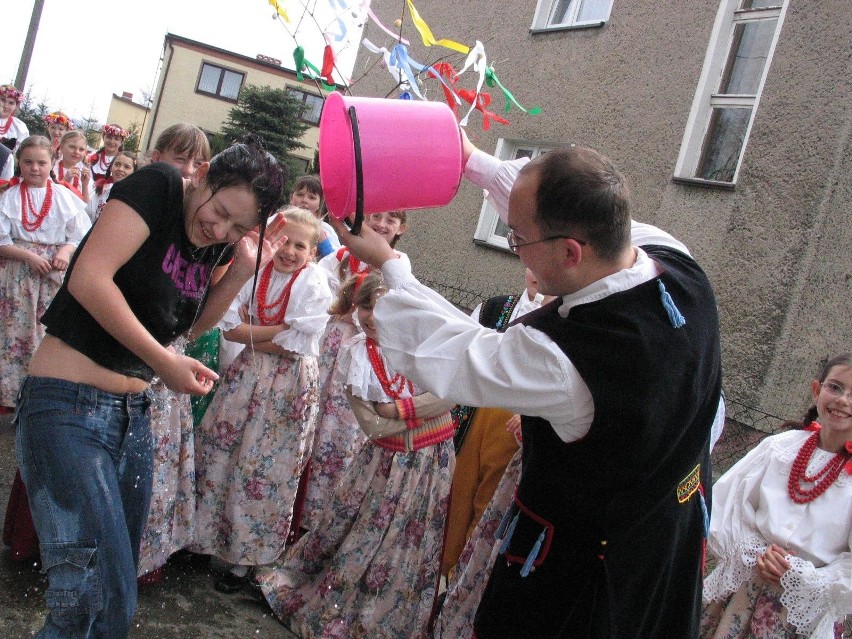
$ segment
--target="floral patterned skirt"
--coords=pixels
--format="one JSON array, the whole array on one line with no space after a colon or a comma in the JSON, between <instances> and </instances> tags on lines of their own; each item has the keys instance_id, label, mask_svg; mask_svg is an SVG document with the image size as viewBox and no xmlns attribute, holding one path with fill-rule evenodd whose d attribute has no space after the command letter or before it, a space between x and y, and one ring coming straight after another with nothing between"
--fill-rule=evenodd
<instances>
[{"instance_id":1,"label":"floral patterned skirt","mask_svg":"<svg viewBox=\"0 0 852 639\"><path fill-rule=\"evenodd\" d=\"M470 538L464 546L457 565L451 576L445 600L435 625L433 639L466 639L473 636L474 617L498 553L499 547L495 534L504 514L511 504L520 478L522 452L520 448L511 459L495 492Z\"/></svg>"},{"instance_id":2,"label":"floral patterned skirt","mask_svg":"<svg viewBox=\"0 0 852 639\"><path fill-rule=\"evenodd\" d=\"M0 407L14 407L19 390L31 358L45 334L44 326L39 321L60 287L60 274L54 270L44 277L34 273L26 262L0 257L0 398ZM58 247L16 240L14 245L30 251L49 261L53 259Z\"/></svg>"},{"instance_id":3,"label":"floral patterned skirt","mask_svg":"<svg viewBox=\"0 0 852 639\"><path fill-rule=\"evenodd\" d=\"M144 575L164 565L171 554L190 545L194 537L195 495L195 446L192 414L189 395L175 393L159 382L151 387L151 424L153 444L153 469L151 501L148 516L141 543L138 575Z\"/></svg>"},{"instance_id":4,"label":"floral patterned skirt","mask_svg":"<svg viewBox=\"0 0 852 639\"><path fill-rule=\"evenodd\" d=\"M764 581L753 576L725 601L706 603L702 613L700 632L701 639L795 639L799 637L794 626L787 622L787 612L780 600L783 591L781 587ZM836 639L842 639L842 624L836 624L834 635Z\"/></svg>"},{"instance_id":5,"label":"floral patterned skirt","mask_svg":"<svg viewBox=\"0 0 852 639\"><path fill-rule=\"evenodd\" d=\"M273 562L283 550L290 528L298 483L307 458L307 451L318 409L317 368L315 358L290 353L284 355L255 352L247 348L241 352L220 381L220 386L196 433L196 537L192 551L216 556L231 564L256 566Z\"/></svg>"},{"instance_id":6,"label":"floral patterned skirt","mask_svg":"<svg viewBox=\"0 0 852 639\"><path fill-rule=\"evenodd\" d=\"M350 408L343 384L335 373L338 353L341 344L356 334L357 329L352 323L338 319L330 322L325 332L320 349L321 354L318 360L320 391L320 411L311 451L311 463L304 504L302 523L303 528L311 529L318 523L342 474L350 464L367 439L357 422Z\"/></svg>"},{"instance_id":7,"label":"floral patterned skirt","mask_svg":"<svg viewBox=\"0 0 852 639\"><path fill-rule=\"evenodd\" d=\"M261 586L272 609L293 631L304 637L323 638L417 639L425 636L437 589L446 516L454 462L452 441L445 442L409 453L395 453L373 445L365 445L341 479L319 524L292 547L275 567L259 575Z\"/></svg>"}]
</instances>

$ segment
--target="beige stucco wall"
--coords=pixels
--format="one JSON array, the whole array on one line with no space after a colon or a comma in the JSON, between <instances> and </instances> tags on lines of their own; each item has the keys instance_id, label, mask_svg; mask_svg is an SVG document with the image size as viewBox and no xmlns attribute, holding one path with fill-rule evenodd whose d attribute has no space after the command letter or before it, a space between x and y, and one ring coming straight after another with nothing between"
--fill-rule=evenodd
<instances>
[{"instance_id":1,"label":"beige stucco wall","mask_svg":"<svg viewBox=\"0 0 852 639\"><path fill-rule=\"evenodd\" d=\"M209 132L219 132L235 103L195 92L202 62L206 61L219 66L246 74L244 84L281 88L292 86L316 94L316 87L285 78L278 74L208 51L199 50L185 46L178 42L174 44L167 42L164 59L151 118L153 122L150 137L145 138L147 147L152 148L157 136L167 127L180 122L190 122ZM312 160L318 143L318 127L310 126L301 139L306 148L295 150L292 155Z\"/></svg>"},{"instance_id":2,"label":"beige stucco wall","mask_svg":"<svg viewBox=\"0 0 852 639\"><path fill-rule=\"evenodd\" d=\"M140 140L144 138L145 132L142 127L146 122L146 117L148 110L143 106L118 97L113 95L111 100L107 118L107 122L117 124L126 129L131 129L134 125L139 128L140 134Z\"/></svg>"},{"instance_id":3,"label":"beige stucco wall","mask_svg":"<svg viewBox=\"0 0 852 639\"><path fill-rule=\"evenodd\" d=\"M535 1L497 6L486 0L470 0L462 6L446 0L435 0L418 8L436 35L471 43L482 40L502 82L527 106L540 105L544 112L533 118L512 110L509 127L496 124L486 134L475 114L467 131L478 146L493 152L498 138L590 145L608 154L630 179L635 218L663 226L688 244L713 281L720 309L726 389L734 396L779 416L795 416L807 404L806 383L818 360L839 349L852 349L852 259L850 253L850 86L849 37L852 15L845 0L790 5L734 191L675 184L672 177L717 10L718 0L660 3L653 0L615 0L610 21L603 28L530 35ZM416 272L429 279L460 282L487 295L522 288L522 266L516 257L472 243L482 200L480 191L465 181L455 201L443 211L416 211L410 214L410 232L400 246L411 255ZM425 49L407 19L402 33L412 41L411 56L425 64L444 57L459 69L465 57L440 48ZM358 95L385 96L395 83L377 64L352 90ZM375 13L390 23L398 10L397 2L373 0ZM388 43L371 24L363 34L377 43ZM363 48L355 69L369 68ZM502 96L494 89L495 110L502 108ZM440 89L428 80L432 97L439 99Z\"/></svg>"}]
</instances>

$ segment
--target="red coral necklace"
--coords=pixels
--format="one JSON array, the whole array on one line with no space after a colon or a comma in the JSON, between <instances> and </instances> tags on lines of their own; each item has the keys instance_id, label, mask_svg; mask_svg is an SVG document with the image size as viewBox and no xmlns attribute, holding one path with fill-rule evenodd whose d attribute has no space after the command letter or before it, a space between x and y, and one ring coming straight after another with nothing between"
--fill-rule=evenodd
<instances>
[{"instance_id":1,"label":"red coral necklace","mask_svg":"<svg viewBox=\"0 0 852 639\"><path fill-rule=\"evenodd\" d=\"M835 482L848 459L848 455L841 451L833 457L813 476L807 474L807 467L819 441L819 431L815 431L804 443L798 453L791 468L788 483L788 493L793 502L800 504L809 503L821 495ZM802 484L814 484L810 488L806 487Z\"/></svg>"},{"instance_id":2,"label":"red coral necklace","mask_svg":"<svg viewBox=\"0 0 852 639\"><path fill-rule=\"evenodd\" d=\"M10 129L13 122L13 115L10 115L7 119L7 121L5 125L0 126L0 135L4 135L9 132Z\"/></svg>"},{"instance_id":3,"label":"red coral necklace","mask_svg":"<svg viewBox=\"0 0 852 639\"><path fill-rule=\"evenodd\" d=\"M368 337L366 340L366 347L370 363L385 393L390 397L396 400L400 398L404 389L408 388L409 394L413 394L413 384L402 375L398 373L390 381L377 343L373 339Z\"/></svg>"},{"instance_id":4,"label":"red coral necklace","mask_svg":"<svg viewBox=\"0 0 852 639\"><path fill-rule=\"evenodd\" d=\"M21 211L21 220L23 228L29 232L35 232L41 227L52 206L52 199L53 189L50 179L46 184L46 191L44 201L39 212L35 211L29 191L29 185L25 182L20 183Z\"/></svg>"},{"instance_id":5,"label":"red coral necklace","mask_svg":"<svg viewBox=\"0 0 852 639\"><path fill-rule=\"evenodd\" d=\"M292 287L297 277L304 269L306 264L293 272L291 277L277 298L269 303L267 297L272 271L274 267L271 260L261 273L257 291L257 302L258 318L261 325L266 326L282 324L286 313Z\"/></svg>"}]
</instances>

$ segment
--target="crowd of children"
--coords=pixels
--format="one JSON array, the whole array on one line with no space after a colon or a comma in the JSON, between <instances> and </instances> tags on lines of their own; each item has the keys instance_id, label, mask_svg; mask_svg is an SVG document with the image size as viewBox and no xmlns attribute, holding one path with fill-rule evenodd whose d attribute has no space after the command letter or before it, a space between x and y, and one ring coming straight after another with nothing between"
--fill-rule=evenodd
<instances>
[{"instance_id":1,"label":"crowd of children","mask_svg":"<svg viewBox=\"0 0 852 639\"><path fill-rule=\"evenodd\" d=\"M281 170L252 143L236 145L212 160L206 134L191 124L175 124L161 133L147 159L121 147L129 132L114 124L103 126L103 146L93 153L66 114L56 111L44 117L48 136L32 135L14 113L23 95L8 84L0 87L0 142L14 157L0 156L4 191L0 205L0 408L20 410L21 468L8 503L3 538L15 559L33 558L39 550L53 590L80 586L82 636L125 636L135 606L136 586L159 583L167 560L178 552L214 557L224 567L213 584L221 593L248 591L263 597L282 622L303 637L469 637L490 568L506 550L513 524L506 519L521 472L520 417L502 410L454 405L415 386L383 356L373 306L388 290L380 272L359 260L323 218L322 186L316 175L294 179L288 206L280 206ZM849 589L835 586L852 567L848 546L852 363L847 356L832 360L812 387L815 407L799 431L768 439L717 483L708 548L718 563L706 586L702 637L785 637L806 631L813 637L839 636L836 620L848 611ZM133 469L111 452L117 475L102 504L88 492L93 478L79 478L80 504L104 515L118 493L127 523L93 531L100 523L77 524L103 547L68 547L49 526L53 476L38 463L60 463L47 452L51 429L35 409L46 395L57 398L70 389L48 379L102 392L91 410L114 409L114 397L126 397L128 446L138 451ZM524 295L493 298L473 314L484 326L500 329L543 304L530 270ZM387 243L407 270L408 256L395 248L408 226L405 210L367 215L364 225ZM126 263L107 256L110 239L120 229L127 232L117 251L138 276L158 258L166 283L146 284L119 276ZM98 282L113 281L129 307L98 303L80 279L93 273L104 262ZM94 566L95 552L103 552L104 584L95 586L61 568L72 550L81 569ZM151 477L150 490L128 498L127 472ZM151 435L130 432L138 406L149 415ZM87 603L87 587L100 588L114 600L97 609ZM50 603L46 628L60 628L69 613ZM779 506L769 484L788 485L791 503ZM799 532L789 536L778 528L792 518L802 523ZM117 313L132 326L127 331L111 323L108 313ZM158 206L178 221L163 231ZM57 372L62 363L84 362L80 370ZM145 345L144 331L157 332L158 346ZM446 599L438 598L441 573L448 578ZM68 462L69 477L86 471ZM128 386L117 377L152 383Z\"/></svg>"}]
</instances>

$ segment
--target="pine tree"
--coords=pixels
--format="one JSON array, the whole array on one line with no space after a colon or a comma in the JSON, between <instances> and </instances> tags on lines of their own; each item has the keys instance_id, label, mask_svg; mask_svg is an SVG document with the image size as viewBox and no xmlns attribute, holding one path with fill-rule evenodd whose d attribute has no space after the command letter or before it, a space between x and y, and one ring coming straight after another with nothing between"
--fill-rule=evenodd
<instances>
[{"instance_id":1,"label":"pine tree","mask_svg":"<svg viewBox=\"0 0 852 639\"><path fill-rule=\"evenodd\" d=\"M252 133L260 137L267 150L280 162L286 163L289 151L306 147L300 141L301 136L310 126L301 120L302 102L290 96L285 89L278 89L267 86L246 85L240 92L238 104L230 112L221 134L228 142L239 140L248 133Z\"/></svg>"},{"instance_id":2,"label":"pine tree","mask_svg":"<svg viewBox=\"0 0 852 639\"><path fill-rule=\"evenodd\" d=\"M49 108L45 102L34 105L29 92L27 92L24 97L15 114L16 117L23 121L28 128L31 135L41 135L49 137L46 124L43 119L49 112Z\"/></svg>"}]
</instances>

